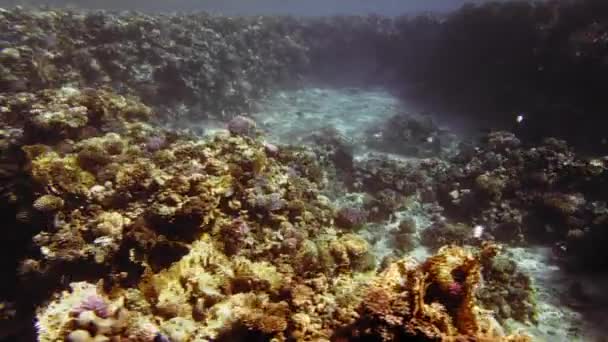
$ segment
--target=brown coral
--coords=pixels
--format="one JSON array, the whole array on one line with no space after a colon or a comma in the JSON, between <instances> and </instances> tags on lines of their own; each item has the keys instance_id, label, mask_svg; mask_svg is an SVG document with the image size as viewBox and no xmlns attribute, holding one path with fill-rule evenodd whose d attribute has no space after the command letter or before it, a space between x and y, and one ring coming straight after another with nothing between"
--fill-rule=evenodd
<instances>
[{"instance_id":1,"label":"brown coral","mask_svg":"<svg viewBox=\"0 0 608 342\"><path fill-rule=\"evenodd\" d=\"M494 330L495 322L476 305L475 290L480 284L480 263L479 258L467 250L452 245L440 250L437 255L430 258L421 266L412 260L405 259L391 264L383 271L369 288L359 309L362 315L358 322L354 325L356 333L369 337L374 336L383 340L397 340L415 336L429 339L458 340L465 337L483 340L508 341L515 336L504 336ZM454 284L458 284L458 290L454 290ZM528 337L521 337L523 341Z\"/></svg>"},{"instance_id":2,"label":"brown coral","mask_svg":"<svg viewBox=\"0 0 608 342\"><path fill-rule=\"evenodd\" d=\"M244 311L240 313L240 320L250 329L259 331L265 334L272 335L284 332L288 326L287 316L289 315L289 305L285 302L281 302L277 303L266 303L260 308Z\"/></svg>"},{"instance_id":3,"label":"brown coral","mask_svg":"<svg viewBox=\"0 0 608 342\"><path fill-rule=\"evenodd\" d=\"M32 178L42 186L51 188L58 192L63 192L76 195L85 195L90 187L95 184L95 179L93 175L79 167L76 157L71 156L61 157L56 153L52 152L48 152L37 157L31 161L31 171Z\"/></svg>"}]
</instances>

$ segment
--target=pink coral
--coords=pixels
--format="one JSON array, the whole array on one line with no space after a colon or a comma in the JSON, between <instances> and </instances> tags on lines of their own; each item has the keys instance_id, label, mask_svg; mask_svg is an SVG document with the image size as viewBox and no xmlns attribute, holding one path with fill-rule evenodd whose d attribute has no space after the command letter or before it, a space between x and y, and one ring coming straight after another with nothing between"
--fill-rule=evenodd
<instances>
[{"instance_id":1,"label":"pink coral","mask_svg":"<svg viewBox=\"0 0 608 342\"><path fill-rule=\"evenodd\" d=\"M152 136L147 139L144 144L145 147L148 151L153 152L157 151L161 149L166 146L167 142L165 137L160 135L155 135L157 136Z\"/></svg>"},{"instance_id":2,"label":"pink coral","mask_svg":"<svg viewBox=\"0 0 608 342\"><path fill-rule=\"evenodd\" d=\"M77 315L85 311L93 311L98 317L103 318L109 318L110 314L108 305L104 298L98 295L90 295L84 299L72 312Z\"/></svg>"},{"instance_id":3,"label":"pink coral","mask_svg":"<svg viewBox=\"0 0 608 342\"><path fill-rule=\"evenodd\" d=\"M448 288L448 292L451 296L458 297L464 294L464 288L462 284L458 282L455 281L451 283Z\"/></svg>"}]
</instances>

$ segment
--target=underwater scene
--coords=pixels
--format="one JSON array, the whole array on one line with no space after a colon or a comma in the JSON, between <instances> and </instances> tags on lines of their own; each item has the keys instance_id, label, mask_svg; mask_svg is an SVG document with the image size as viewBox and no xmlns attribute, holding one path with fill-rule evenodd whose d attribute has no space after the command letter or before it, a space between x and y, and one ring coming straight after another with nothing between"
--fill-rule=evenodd
<instances>
[{"instance_id":1,"label":"underwater scene","mask_svg":"<svg viewBox=\"0 0 608 342\"><path fill-rule=\"evenodd\" d=\"M55 342L234 342L541 341L608 341L608 0L497 1L264 1L149 1L0 1L0 341Z\"/></svg>"}]
</instances>

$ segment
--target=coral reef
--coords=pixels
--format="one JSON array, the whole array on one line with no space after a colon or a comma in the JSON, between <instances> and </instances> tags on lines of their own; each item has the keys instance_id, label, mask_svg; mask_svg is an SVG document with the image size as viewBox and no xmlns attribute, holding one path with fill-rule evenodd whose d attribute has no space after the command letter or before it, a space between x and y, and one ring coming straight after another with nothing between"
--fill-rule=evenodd
<instances>
[{"instance_id":1,"label":"coral reef","mask_svg":"<svg viewBox=\"0 0 608 342\"><path fill-rule=\"evenodd\" d=\"M260 98L276 85L298 83L304 78L330 81L334 83L395 84L417 102L485 121L487 113L493 113L493 122L512 126L516 116L522 115L526 124L516 128L527 136L539 138L550 135L575 140L593 149L601 149L602 126L589 122L602 122L607 103L601 100L606 69L604 63L608 6L600 0L584 0L564 3L558 1L522 3L494 1L467 5L447 15L432 14L389 17L373 15L302 18L273 16L227 17L203 13L160 15L96 11L11 9L1 12L0 88L2 92L31 91L71 84L76 87L110 86L120 94L137 94L147 104L166 113L168 123L179 117L230 117L250 112ZM407 154L434 155L452 140L431 123L399 115L392 120L379 144L385 147L392 141L406 141ZM433 138L430 144L409 143L412 137ZM79 124L79 113L70 113L70 125ZM579 120L573 111L593 120Z\"/></svg>"},{"instance_id":2,"label":"coral reef","mask_svg":"<svg viewBox=\"0 0 608 342\"><path fill-rule=\"evenodd\" d=\"M511 318L521 322L533 323L537 323L537 309L534 290L529 276L519 270L515 262L502 250L494 246L486 245L481 254L482 273L484 282L484 287L476 294L484 307L496 313L496 318L501 321Z\"/></svg>"},{"instance_id":3,"label":"coral reef","mask_svg":"<svg viewBox=\"0 0 608 342\"><path fill-rule=\"evenodd\" d=\"M195 340L238 339L256 336L266 339L332 340L348 327L362 328L379 313L389 312L404 322L393 334L426 338L486 335L486 317L478 311L472 288L479 286L480 273L478 256L457 247L445 248L421 265L406 259L385 266L385 270L377 274L377 261L369 243L351 230L366 219L365 211L346 207L339 210L323 193L325 173L310 150L286 146L270 153L262 137L223 131L203 140L186 136L177 137L147 124L151 110L135 101L104 90L81 92L64 90L22 93L2 98L11 107L20 99L26 99L3 119L12 126L23 130L22 176L30 179L31 187L18 200L29 206L32 223L41 226L30 235L33 248L20 260L19 275L24 290L44 296L56 292L50 303L39 305L44 299L30 298L36 307L38 338L42 341L90 341L119 339L188 341ZM70 106L80 107L92 121L42 137L32 134L41 128L30 124L30 115L41 115L28 108L49 106L69 111ZM388 292L375 295L408 299L385 302L389 308L364 307L374 283ZM378 204L393 196L393 203L399 203L397 190L383 189L374 195ZM58 292L67 274L73 279L71 291ZM417 228L404 220L401 230L407 235ZM150 149L150 140L161 137L163 141ZM365 333L389 336L379 330ZM400 310L402 304L411 309Z\"/></svg>"},{"instance_id":4,"label":"coral reef","mask_svg":"<svg viewBox=\"0 0 608 342\"><path fill-rule=\"evenodd\" d=\"M583 118L605 113L602 92L605 77L606 5L590 0L581 2L499 3L466 6L451 15L385 18L374 15L330 18L252 17L170 14L117 13L102 11L0 9L0 216L6 229L1 239L0 337L31 334L33 316L39 341L213 341L268 340L272 341L431 340L529 341L527 334L502 329L505 321L538 322L531 279L491 240L521 244L541 242L553 246L558 259L577 269L606 269L608 159L580 156L562 139L529 140L540 132L553 132L560 138L590 127L577 123L570 133L557 128L565 121L545 119L581 110ZM310 146L279 145L266 140L264 121L251 119L258 101L278 84L298 85L304 76L341 82L335 73L354 69L366 84L394 82L412 84L403 92L432 94L440 104L451 104L454 110L494 113L509 122L518 135L502 131L489 132L478 146L458 145L457 139L428 116L397 115L353 139L330 125L306 136ZM195 129L179 130L193 123L188 119L221 119L226 129L201 137ZM417 261L409 255L421 242L435 254ZM413 202L426 212L424 225L408 216ZM390 253L376 254L380 234L392 243ZM596 138L603 128L592 128L588 136Z\"/></svg>"},{"instance_id":5,"label":"coral reef","mask_svg":"<svg viewBox=\"0 0 608 342\"><path fill-rule=\"evenodd\" d=\"M4 93L52 88L68 83L78 87L111 85L116 91L138 95L149 105L166 108L172 116L219 115L234 115L249 109L254 100L275 84L287 78L287 71L305 70L308 63L305 47L297 34L280 34L285 23L272 17L242 18L238 19L202 14L172 16L94 11L79 13L56 10L16 10L2 11L2 42L9 42L10 46L4 46L0 55L0 87ZM82 124L82 115L76 111L69 114L70 121L63 121L67 127ZM49 128L65 117L66 113L47 118L44 123Z\"/></svg>"},{"instance_id":6,"label":"coral reef","mask_svg":"<svg viewBox=\"0 0 608 342\"><path fill-rule=\"evenodd\" d=\"M380 273L349 279L342 277L332 281L322 276L312 277L299 284L268 263L252 263L244 259L229 260L208 241L202 240L194 244L189 254L171 267L159 273L144 278L137 289L112 291L112 299L100 292L100 287L89 283L72 283L72 291L66 291L47 306L39 310L37 327L41 341L50 341L64 338L70 341L91 341L112 336L149 341L165 338L174 341L211 340L239 334L240 327L245 327L249 335L281 340L291 336L297 340L343 338L347 336L388 340L410 337L437 339L475 338L484 340L525 341L530 339L524 335L505 335L489 313L478 307L474 294L481 281L480 256L458 247L447 247L421 265L408 258L393 263ZM289 293L283 300L271 300L285 290Z\"/></svg>"},{"instance_id":7,"label":"coral reef","mask_svg":"<svg viewBox=\"0 0 608 342\"><path fill-rule=\"evenodd\" d=\"M411 84L417 82L417 86L410 88L411 96L420 103L429 104L437 112L457 113L480 122L492 121L492 126L516 130L521 138L540 140L548 136L555 136L593 151L606 153L606 145L601 143L604 136L605 112L608 103L602 95L603 81L608 70L602 61L606 56L606 16L608 5L600 0L531 2L509 1L491 1L468 4L439 20L426 21L428 28L420 25L420 29L426 29L434 39L410 40L410 49L425 50L415 61L401 66L402 74ZM413 65L419 71L411 70ZM522 120L518 125L517 116ZM583 91L578 85L584 85Z\"/></svg>"},{"instance_id":8,"label":"coral reef","mask_svg":"<svg viewBox=\"0 0 608 342\"><path fill-rule=\"evenodd\" d=\"M519 243L540 242L559 246L572 261L583 261L582 267L602 267L603 241L607 241L602 229L604 215L602 195L606 188L606 169L603 159L581 158L563 141L550 138L535 146L525 146L510 132L492 132L474 154L463 151L446 173L446 182L437 187L439 203L444 207L446 216L465 224L482 227L484 237L491 237L502 241ZM427 243L437 246L448 242L461 243L466 242L467 234L466 230L457 236L454 229L458 224L444 223L433 228L434 234L429 231ZM438 236L445 240L434 243ZM595 257L587 258L588 253L594 253Z\"/></svg>"}]
</instances>

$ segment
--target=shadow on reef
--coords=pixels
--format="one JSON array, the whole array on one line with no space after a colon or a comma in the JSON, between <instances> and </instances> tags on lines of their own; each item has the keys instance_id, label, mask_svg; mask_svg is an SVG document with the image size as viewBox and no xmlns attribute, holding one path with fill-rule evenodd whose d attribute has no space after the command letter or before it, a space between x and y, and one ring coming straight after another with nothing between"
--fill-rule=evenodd
<instances>
[{"instance_id":1,"label":"shadow on reef","mask_svg":"<svg viewBox=\"0 0 608 342\"><path fill-rule=\"evenodd\" d=\"M414 95L410 99L441 105L436 110L463 115L473 115L478 120L488 123L501 123L504 130L514 127L516 116L523 115L525 123L516 130L518 137L538 141L547 136L560 137L591 151L606 152L606 146L602 142L605 136L604 128L606 121L604 113L608 107L603 91L608 70L605 61L608 39L606 27L608 16L608 4L600 0L581 1L505 2L490 2L478 5L468 5L448 15L441 24L434 22L437 39L432 42L433 57L414 65L423 69L417 78L410 78ZM403 74L410 75L405 64Z\"/></svg>"}]
</instances>

